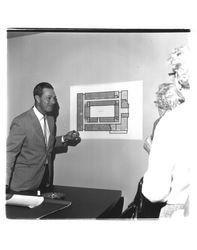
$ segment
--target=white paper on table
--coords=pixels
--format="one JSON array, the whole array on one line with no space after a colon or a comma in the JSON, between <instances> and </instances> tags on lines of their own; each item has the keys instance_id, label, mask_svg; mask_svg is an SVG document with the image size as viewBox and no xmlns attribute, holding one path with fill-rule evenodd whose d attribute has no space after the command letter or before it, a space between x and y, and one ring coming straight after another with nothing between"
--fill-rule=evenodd
<instances>
[{"instance_id":1,"label":"white paper on table","mask_svg":"<svg viewBox=\"0 0 197 250\"><path fill-rule=\"evenodd\" d=\"M26 207L33 208L40 205L44 200L44 197L32 196L24 195L20 195L14 194L16 195L13 195L10 199L6 201L6 205L25 206L23 207Z\"/></svg>"}]
</instances>

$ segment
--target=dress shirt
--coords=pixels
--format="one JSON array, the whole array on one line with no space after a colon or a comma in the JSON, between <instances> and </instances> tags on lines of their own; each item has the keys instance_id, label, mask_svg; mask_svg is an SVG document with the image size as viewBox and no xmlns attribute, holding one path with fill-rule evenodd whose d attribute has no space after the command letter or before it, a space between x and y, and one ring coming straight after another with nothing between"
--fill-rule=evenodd
<instances>
[{"instance_id":1,"label":"dress shirt","mask_svg":"<svg viewBox=\"0 0 197 250\"><path fill-rule=\"evenodd\" d=\"M38 111L38 109L34 106L33 108L34 112L38 119L40 123L43 133L43 135L45 135L44 130L44 115ZM46 130L47 142L48 142L50 134L50 132L47 119L46 120Z\"/></svg>"}]
</instances>

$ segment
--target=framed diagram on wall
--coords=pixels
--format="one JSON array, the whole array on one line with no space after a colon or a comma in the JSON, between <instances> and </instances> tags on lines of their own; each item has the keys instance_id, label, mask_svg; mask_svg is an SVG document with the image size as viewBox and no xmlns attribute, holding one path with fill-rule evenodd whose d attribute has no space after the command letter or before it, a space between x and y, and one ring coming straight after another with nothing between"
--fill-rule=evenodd
<instances>
[{"instance_id":1,"label":"framed diagram on wall","mask_svg":"<svg viewBox=\"0 0 197 250\"><path fill-rule=\"evenodd\" d=\"M80 132L81 138L86 139L127 139L142 140L143 112L143 94L142 81L132 81L130 82L111 83L92 85L80 85L76 86L74 85L70 87L70 127L75 129Z\"/></svg>"}]
</instances>

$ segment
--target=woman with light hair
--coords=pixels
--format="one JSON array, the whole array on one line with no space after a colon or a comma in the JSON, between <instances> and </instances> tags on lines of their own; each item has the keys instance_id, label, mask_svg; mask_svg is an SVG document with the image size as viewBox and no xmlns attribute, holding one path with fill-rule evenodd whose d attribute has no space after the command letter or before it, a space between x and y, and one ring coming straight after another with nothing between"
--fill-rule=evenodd
<instances>
[{"instance_id":1,"label":"woman with light hair","mask_svg":"<svg viewBox=\"0 0 197 250\"><path fill-rule=\"evenodd\" d=\"M195 168L194 159L196 163L195 147L192 146L195 140L196 129L193 112L191 112L193 106L193 102L190 89L190 79L188 63L188 51L186 47L181 47L174 50L169 59L172 71L169 75L173 76L172 83L165 83L160 85L156 94L157 98L155 102L159 110L160 118L155 122L152 134L149 139L150 143L145 145L145 149L149 152L148 167L144 175L140 180L136 195L133 201L123 213L121 218L181 218L189 215L190 191L190 183L192 166ZM196 213L195 207L191 212ZM195 201L195 192L192 197Z\"/></svg>"},{"instance_id":2,"label":"woman with light hair","mask_svg":"<svg viewBox=\"0 0 197 250\"><path fill-rule=\"evenodd\" d=\"M159 218L181 218L189 215L190 185L192 168L195 167L194 160L196 160L193 144L195 142L196 126L194 126L195 115L191 112L193 107L193 102L190 89L192 82L190 78L189 67L189 51L187 46L174 49L169 59L172 70L172 80L178 91L179 97L181 92L185 99L183 104L177 106L176 101L172 112L165 112L165 114L158 124L154 134L154 137L150 152L147 171L145 173L143 179L142 191L143 197L153 204L162 203L162 207L159 214ZM148 217L146 209L146 215L144 210L144 216ZM141 210L143 215L143 207L142 205Z\"/></svg>"},{"instance_id":3,"label":"woman with light hair","mask_svg":"<svg viewBox=\"0 0 197 250\"><path fill-rule=\"evenodd\" d=\"M180 90L184 89L185 90L190 89L190 83L189 85L190 79L189 67L190 61L189 50L187 46L182 46L178 48L176 48L174 49L167 61L168 61L169 64L172 70L172 73L169 73L169 76L172 76L172 79L178 89Z\"/></svg>"},{"instance_id":4,"label":"woman with light hair","mask_svg":"<svg viewBox=\"0 0 197 250\"><path fill-rule=\"evenodd\" d=\"M159 86L158 90L156 93L156 99L155 103L158 108L158 110L161 117L165 112L173 109L185 101L185 99L182 94L177 88L174 83L164 83L160 85Z\"/></svg>"},{"instance_id":5,"label":"woman with light hair","mask_svg":"<svg viewBox=\"0 0 197 250\"><path fill-rule=\"evenodd\" d=\"M164 114L168 111L172 110L185 101L185 99L180 91L179 91L174 83L164 83L160 85L159 86L158 90L156 93L156 101L154 102L156 105L158 109L159 115L160 116L154 123L152 133L151 135L147 137L144 143L144 148L149 154L150 152L151 144L154 136L154 132L157 125L160 120Z\"/></svg>"}]
</instances>

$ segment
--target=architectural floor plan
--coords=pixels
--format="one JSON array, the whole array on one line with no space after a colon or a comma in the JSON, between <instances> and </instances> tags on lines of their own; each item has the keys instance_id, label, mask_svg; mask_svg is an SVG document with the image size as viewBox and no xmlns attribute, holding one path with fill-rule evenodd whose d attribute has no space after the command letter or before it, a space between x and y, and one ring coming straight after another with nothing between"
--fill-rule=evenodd
<instances>
[{"instance_id":1,"label":"architectural floor plan","mask_svg":"<svg viewBox=\"0 0 197 250\"><path fill-rule=\"evenodd\" d=\"M136 81L134 82L129 82L113 83L93 85L85 85L71 86L70 91L70 129L75 129L80 132L81 137L87 139L95 139L93 138L102 139L142 139L142 103L143 105L142 96L142 81Z\"/></svg>"},{"instance_id":2,"label":"architectural floor plan","mask_svg":"<svg viewBox=\"0 0 197 250\"><path fill-rule=\"evenodd\" d=\"M77 93L77 131L107 131L110 133L128 133L128 123L129 111L128 94L128 90L124 90L120 91L115 91L97 92Z\"/></svg>"}]
</instances>

